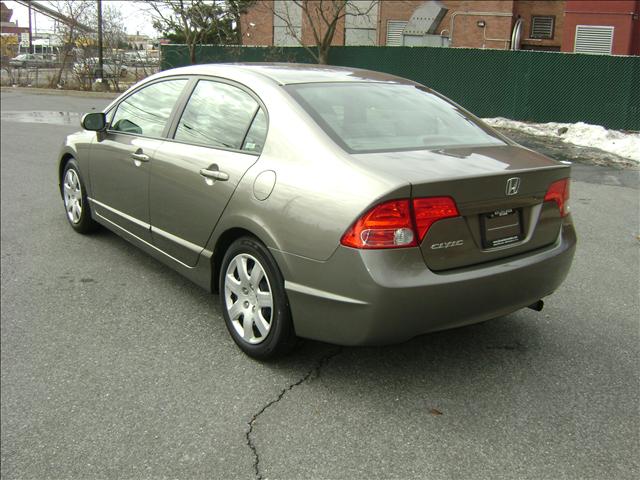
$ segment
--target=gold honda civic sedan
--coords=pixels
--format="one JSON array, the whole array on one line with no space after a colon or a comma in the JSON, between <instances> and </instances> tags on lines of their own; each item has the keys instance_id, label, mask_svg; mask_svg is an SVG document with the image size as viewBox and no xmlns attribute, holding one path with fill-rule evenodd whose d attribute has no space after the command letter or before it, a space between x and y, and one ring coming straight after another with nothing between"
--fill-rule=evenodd
<instances>
[{"instance_id":1,"label":"gold honda civic sedan","mask_svg":"<svg viewBox=\"0 0 640 480\"><path fill-rule=\"evenodd\" d=\"M83 130L67 137L59 157L59 183L68 222L78 233L88 233L100 223L206 289L218 294L228 330L239 347L250 356L263 359L287 353L298 336L345 345L384 344L404 341L421 334L487 320L527 307L542 309L542 298L552 294L566 277L574 255L576 237L569 209L570 167L517 145L445 97L415 82L390 75L358 69L288 64L220 64L193 66L160 72L133 86L101 112L83 116Z\"/></svg>"}]
</instances>

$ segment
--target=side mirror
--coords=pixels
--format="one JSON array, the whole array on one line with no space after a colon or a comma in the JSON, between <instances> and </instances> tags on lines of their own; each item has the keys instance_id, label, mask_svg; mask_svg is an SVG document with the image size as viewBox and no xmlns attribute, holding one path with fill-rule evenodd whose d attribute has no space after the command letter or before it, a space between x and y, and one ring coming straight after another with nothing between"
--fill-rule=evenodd
<instances>
[{"instance_id":1,"label":"side mirror","mask_svg":"<svg viewBox=\"0 0 640 480\"><path fill-rule=\"evenodd\" d=\"M91 131L104 131L106 128L106 115L102 112L92 112L84 115L81 120L81 126L85 129Z\"/></svg>"}]
</instances>

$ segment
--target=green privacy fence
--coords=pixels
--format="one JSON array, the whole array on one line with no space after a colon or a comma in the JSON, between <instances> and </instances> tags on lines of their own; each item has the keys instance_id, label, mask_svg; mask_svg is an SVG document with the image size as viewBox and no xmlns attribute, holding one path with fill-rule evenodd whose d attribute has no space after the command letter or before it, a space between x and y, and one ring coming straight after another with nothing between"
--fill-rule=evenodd
<instances>
[{"instance_id":1,"label":"green privacy fence","mask_svg":"<svg viewBox=\"0 0 640 480\"><path fill-rule=\"evenodd\" d=\"M412 79L438 91L457 102L480 117L505 117L518 120L541 122L585 122L615 129L640 130L640 57L555 53L551 52L514 51L422 47L333 47L330 52L330 64L378 70ZM294 62L313 63L311 56L302 47L242 47L200 46L197 52L198 63L227 62ZM166 69L189 64L188 48L182 45L162 45L162 68Z\"/></svg>"}]
</instances>

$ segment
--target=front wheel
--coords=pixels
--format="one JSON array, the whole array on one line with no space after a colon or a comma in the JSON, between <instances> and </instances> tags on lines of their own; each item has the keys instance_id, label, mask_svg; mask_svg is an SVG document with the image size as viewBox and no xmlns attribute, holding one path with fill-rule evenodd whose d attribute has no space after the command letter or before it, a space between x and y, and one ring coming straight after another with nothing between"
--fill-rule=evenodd
<instances>
[{"instance_id":1,"label":"front wheel","mask_svg":"<svg viewBox=\"0 0 640 480\"><path fill-rule=\"evenodd\" d=\"M289 307L284 288L284 281L275 261L266 247L254 238L242 237L234 242L225 254L220 271L219 288L222 310L226 325L234 341L247 355L259 359L274 358L286 354L294 345L296 339Z\"/></svg>"},{"instance_id":2,"label":"front wheel","mask_svg":"<svg viewBox=\"0 0 640 480\"><path fill-rule=\"evenodd\" d=\"M62 178L62 195L67 219L73 229L80 233L88 233L92 231L97 227L97 223L92 219L85 188L80 173L79 167L75 159L70 159L65 166Z\"/></svg>"}]
</instances>

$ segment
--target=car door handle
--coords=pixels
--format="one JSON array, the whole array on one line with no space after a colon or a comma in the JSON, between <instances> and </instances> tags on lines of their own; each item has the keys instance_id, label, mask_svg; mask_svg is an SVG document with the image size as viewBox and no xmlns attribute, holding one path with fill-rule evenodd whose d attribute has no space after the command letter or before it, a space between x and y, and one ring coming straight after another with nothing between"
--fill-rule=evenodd
<instances>
[{"instance_id":1,"label":"car door handle","mask_svg":"<svg viewBox=\"0 0 640 480\"><path fill-rule=\"evenodd\" d=\"M142 153L132 153L130 157L139 162L148 162L150 159L151 158L147 155Z\"/></svg>"},{"instance_id":2,"label":"car door handle","mask_svg":"<svg viewBox=\"0 0 640 480\"><path fill-rule=\"evenodd\" d=\"M229 179L229 175L227 173L217 170L201 169L199 173L203 176L207 178L222 181L226 181Z\"/></svg>"}]
</instances>

